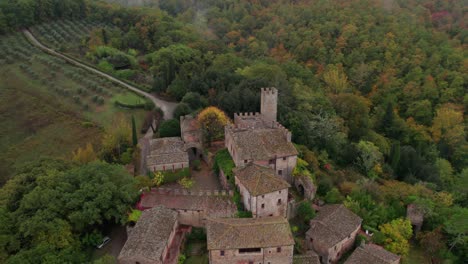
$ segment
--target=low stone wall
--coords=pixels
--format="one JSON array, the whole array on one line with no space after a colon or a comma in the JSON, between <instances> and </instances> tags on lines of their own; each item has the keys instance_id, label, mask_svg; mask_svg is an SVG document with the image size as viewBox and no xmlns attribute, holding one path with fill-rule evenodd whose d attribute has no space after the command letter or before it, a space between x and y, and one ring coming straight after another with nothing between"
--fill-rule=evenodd
<instances>
[{"instance_id":1,"label":"low stone wall","mask_svg":"<svg viewBox=\"0 0 468 264\"><path fill-rule=\"evenodd\" d=\"M226 190L230 190L230 186L226 176L223 170L221 169L223 168L219 168L219 180L222 187Z\"/></svg>"},{"instance_id":2,"label":"low stone wall","mask_svg":"<svg viewBox=\"0 0 468 264\"><path fill-rule=\"evenodd\" d=\"M235 193L231 190L196 190L180 189L166 188L162 187L160 188L153 188L152 187L151 192L156 192L161 194L182 195L203 196L228 196L232 197Z\"/></svg>"}]
</instances>

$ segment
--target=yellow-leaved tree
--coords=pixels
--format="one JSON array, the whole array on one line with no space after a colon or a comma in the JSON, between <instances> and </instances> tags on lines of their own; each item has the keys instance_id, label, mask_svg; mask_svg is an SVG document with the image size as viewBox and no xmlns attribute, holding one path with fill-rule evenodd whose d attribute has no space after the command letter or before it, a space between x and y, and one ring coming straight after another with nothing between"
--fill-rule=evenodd
<instances>
[{"instance_id":1,"label":"yellow-leaved tree","mask_svg":"<svg viewBox=\"0 0 468 264\"><path fill-rule=\"evenodd\" d=\"M86 147L84 149L80 147L79 149L74 152L73 151L73 155L72 160L80 164L84 164L97 160L97 156L91 143L87 143Z\"/></svg>"},{"instance_id":2,"label":"yellow-leaved tree","mask_svg":"<svg viewBox=\"0 0 468 264\"><path fill-rule=\"evenodd\" d=\"M201 126L206 142L210 143L214 140L218 140L223 139L224 135L224 128L230 121L226 114L219 108L212 106L206 108L200 112L197 118Z\"/></svg>"}]
</instances>

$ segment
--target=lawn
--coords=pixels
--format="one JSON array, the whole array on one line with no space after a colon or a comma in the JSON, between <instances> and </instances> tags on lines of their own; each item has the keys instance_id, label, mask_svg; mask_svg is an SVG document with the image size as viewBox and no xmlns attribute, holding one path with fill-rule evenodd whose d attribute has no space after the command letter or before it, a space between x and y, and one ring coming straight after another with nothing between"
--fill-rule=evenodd
<instances>
[{"instance_id":1,"label":"lawn","mask_svg":"<svg viewBox=\"0 0 468 264\"><path fill-rule=\"evenodd\" d=\"M98 147L105 127L111 126L114 115L123 114L131 122L131 115L135 116L138 131L146 112L142 109L129 110L117 107L112 100L115 94L126 95L126 90L106 80L64 62L57 58L46 54L29 44L20 33L0 37L0 161L0 186L14 173L15 169L23 164L46 156L60 158L70 158L73 151L89 142Z\"/></svg>"},{"instance_id":2,"label":"lawn","mask_svg":"<svg viewBox=\"0 0 468 264\"><path fill-rule=\"evenodd\" d=\"M134 93L130 92L125 92L127 93L116 94L116 95L112 97L111 101L115 104L119 105L125 108L143 108L144 106L148 101L147 99L140 96Z\"/></svg>"}]
</instances>

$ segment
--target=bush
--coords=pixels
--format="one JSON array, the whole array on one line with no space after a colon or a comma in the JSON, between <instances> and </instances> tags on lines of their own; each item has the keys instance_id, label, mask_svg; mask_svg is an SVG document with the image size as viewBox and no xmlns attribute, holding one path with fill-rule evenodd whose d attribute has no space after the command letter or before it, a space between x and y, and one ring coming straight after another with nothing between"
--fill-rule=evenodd
<instances>
[{"instance_id":1,"label":"bush","mask_svg":"<svg viewBox=\"0 0 468 264\"><path fill-rule=\"evenodd\" d=\"M175 119L170 119L172 120L169 120L162 122L159 128L159 133L160 137L176 137L181 135L180 132L180 123L179 121Z\"/></svg>"},{"instance_id":2,"label":"bush","mask_svg":"<svg viewBox=\"0 0 468 264\"><path fill-rule=\"evenodd\" d=\"M219 174L220 170L221 169L222 169L226 176L228 181L231 185L231 187L234 187L234 178L232 170L235 166L235 164L230 155L227 149L224 149L217 152L214 158L214 164L213 168L215 172L215 173Z\"/></svg>"},{"instance_id":3,"label":"bush","mask_svg":"<svg viewBox=\"0 0 468 264\"><path fill-rule=\"evenodd\" d=\"M309 223L309 221L315 217L315 212L310 203L306 201L303 202L298 205L298 215L305 223Z\"/></svg>"},{"instance_id":4,"label":"bush","mask_svg":"<svg viewBox=\"0 0 468 264\"><path fill-rule=\"evenodd\" d=\"M180 117L191 113L192 111L192 109L185 103L179 103L177 107L175 108L174 113L174 118L178 120L180 120Z\"/></svg>"},{"instance_id":5,"label":"bush","mask_svg":"<svg viewBox=\"0 0 468 264\"><path fill-rule=\"evenodd\" d=\"M194 181L192 179L185 177L183 178L179 180L178 179L178 183L184 187L185 189L189 189L193 187L194 183Z\"/></svg>"},{"instance_id":6,"label":"bush","mask_svg":"<svg viewBox=\"0 0 468 264\"><path fill-rule=\"evenodd\" d=\"M181 169L174 171L166 171L162 172L162 173L164 177L164 183L167 183L176 182L183 178L186 178L190 176L190 170L187 168L183 168L185 169Z\"/></svg>"}]
</instances>

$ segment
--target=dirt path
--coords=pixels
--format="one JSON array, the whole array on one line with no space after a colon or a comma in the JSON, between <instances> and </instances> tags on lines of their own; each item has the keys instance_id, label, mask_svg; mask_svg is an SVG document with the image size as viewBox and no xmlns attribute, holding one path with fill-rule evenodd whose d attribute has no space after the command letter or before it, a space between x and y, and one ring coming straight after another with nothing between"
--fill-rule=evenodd
<instances>
[{"instance_id":1,"label":"dirt path","mask_svg":"<svg viewBox=\"0 0 468 264\"><path fill-rule=\"evenodd\" d=\"M28 30L24 28L23 33L25 36L31 43L47 53L65 60L70 63L74 65L99 75L107 79L139 94L149 99L164 112L164 119L171 119L173 116L173 112L177 105L177 103L167 101L160 99L153 95L149 93L143 91L114 77L101 71L82 63L75 59L54 50L44 45L36 39L32 33Z\"/></svg>"}]
</instances>

